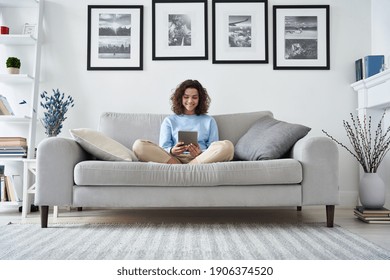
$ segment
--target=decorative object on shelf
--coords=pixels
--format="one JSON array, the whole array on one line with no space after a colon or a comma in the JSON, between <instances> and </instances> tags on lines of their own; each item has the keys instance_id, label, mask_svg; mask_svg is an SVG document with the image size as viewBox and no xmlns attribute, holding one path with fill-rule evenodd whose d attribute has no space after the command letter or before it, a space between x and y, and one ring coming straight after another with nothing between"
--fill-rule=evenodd
<instances>
[{"instance_id":1,"label":"decorative object on shelf","mask_svg":"<svg viewBox=\"0 0 390 280\"><path fill-rule=\"evenodd\" d=\"M139 5L88 5L88 14L87 70L143 70L143 6Z\"/></svg>"},{"instance_id":2,"label":"decorative object on shelf","mask_svg":"<svg viewBox=\"0 0 390 280\"><path fill-rule=\"evenodd\" d=\"M329 9L329 5L273 5L273 15L274 49L273 56L274 64L273 66L275 70L330 70L330 60Z\"/></svg>"},{"instance_id":3,"label":"decorative object on shelf","mask_svg":"<svg viewBox=\"0 0 390 280\"><path fill-rule=\"evenodd\" d=\"M40 96L44 100L40 102L41 107L45 108L44 117L40 120L45 129L45 134L50 137L56 136L60 133L63 126L62 123L68 118L65 115L70 107L74 107L74 100L69 94L65 99L65 94L60 92L59 89L55 90L53 88L53 94L49 95L45 90Z\"/></svg>"},{"instance_id":4,"label":"decorative object on shelf","mask_svg":"<svg viewBox=\"0 0 390 280\"><path fill-rule=\"evenodd\" d=\"M372 124L371 116L367 117L365 114L362 121L358 116L354 117L351 112L351 117L352 125L344 120L343 124L350 142L353 148L353 151L342 143L330 135L324 130L322 130L325 134L339 145L347 150L359 162L363 169L364 173L360 181L359 190L360 201L365 208L379 208L383 206L385 201L385 186L382 180L376 172L388 151L390 150L390 127L384 129L383 126L386 110L384 110L374 134L372 132Z\"/></svg>"},{"instance_id":5,"label":"decorative object on shelf","mask_svg":"<svg viewBox=\"0 0 390 280\"><path fill-rule=\"evenodd\" d=\"M0 34L4 35L9 34L9 27L5 26L0 26Z\"/></svg>"},{"instance_id":6,"label":"decorative object on shelf","mask_svg":"<svg viewBox=\"0 0 390 280\"><path fill-rule=\"evenodd\" d=\"M38 25L34 24L25 23L24 27L23 28L23 34L29 34L35 36L36 32L36 26Z\"/></svg>"},{"instance_id":7,"label":"decorative object on shelf","mask_svg":"<svg viewBox=\"0 0 390 280\"><path fill-rule=\"evenodd\" d=\"M6 66L9 73L10 74L18 74L20 73L20 69L21 65L20 59L19 59L16 57L8 57L6 61Z\"/></svg>"},{"instance_id":8,"label":"decorative object on shelf","mask_svg":"<svg viewBox=\"0 0 390 280\"><path fill-rule=\"evenodd\" d=\"M152 60L208 60L208 42L207 5L207 0L194 0L190 1L172 0L152 0Z\"/></svg>"},{"instance_id":9,"label":"decorative object on shelf","mask_svg":"<svg viewBox=\"0 0 390 280\"><path fill-rule=\"evenodd\" d=\"M213 0L212 4L213 6L212 16L213 26L213 63L268 63L268 0L246 0L242 1L220 0Z\"/></svg>"}]
</instances>

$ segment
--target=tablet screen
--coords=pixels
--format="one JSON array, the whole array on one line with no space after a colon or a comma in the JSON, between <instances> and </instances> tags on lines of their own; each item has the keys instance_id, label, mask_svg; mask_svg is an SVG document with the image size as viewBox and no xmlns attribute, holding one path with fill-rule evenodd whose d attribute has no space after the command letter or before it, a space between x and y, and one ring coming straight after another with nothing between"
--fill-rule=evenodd
<instances>
[{"instance_id":1,"label":"tablet screen","mask_svg":"<svg viewBox=\"0 0 390 280\"><path fill-rule=\"evenodd\" d=\"M178 138L179 142L184 142L184 145L189 145L190 143L195 144L197 145L198 143L197 139L198 135L197 131L179 131L178 134Z\"/></svg>"}]
</instances>

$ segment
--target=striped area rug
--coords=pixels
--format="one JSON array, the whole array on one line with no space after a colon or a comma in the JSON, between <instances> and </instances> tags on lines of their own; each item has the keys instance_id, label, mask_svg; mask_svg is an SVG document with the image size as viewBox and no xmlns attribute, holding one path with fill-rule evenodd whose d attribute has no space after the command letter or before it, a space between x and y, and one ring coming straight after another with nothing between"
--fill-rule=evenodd
<instances>
[{"instance_id":1,"label":"striped area rug","mask_svg":"<svg viewBox=\"0 0 390 280\"><path fill-rule=\"evenodd\" d=\"M329 229L323 224L260 224L248 223L208 224L151 224L51 224L50 228L42 229L36 224L13 224L0 226L0 259L37 260L55 259L62 260L99 260L103 259L118 260L132 259L137 260L166 260L179 259L184 260L195 259L199 260L244 259L288 260L329 259L335 260L364 259L390 259L390 252L338 226Z\"/></svg>"}]
</instances>

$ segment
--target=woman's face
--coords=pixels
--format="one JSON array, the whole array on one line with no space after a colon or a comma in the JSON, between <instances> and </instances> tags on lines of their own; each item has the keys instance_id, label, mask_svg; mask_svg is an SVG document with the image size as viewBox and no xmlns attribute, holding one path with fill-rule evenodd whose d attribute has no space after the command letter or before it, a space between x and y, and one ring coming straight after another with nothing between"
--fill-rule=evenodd
<instances>
[{"instance_id":1,"label":"woman's face","mask_svg":"<svg viewBox=\"0 0 390 280\"><path fill-rule=\"evenodd\" d=\"M199 101L199 94L197 89L193 88L187 88L185 91L183 96L182 97L182 103L185 109L185 110L184 114L189 115L195 114L195 110L198 105Z\"/></svg>"}]
</instances>

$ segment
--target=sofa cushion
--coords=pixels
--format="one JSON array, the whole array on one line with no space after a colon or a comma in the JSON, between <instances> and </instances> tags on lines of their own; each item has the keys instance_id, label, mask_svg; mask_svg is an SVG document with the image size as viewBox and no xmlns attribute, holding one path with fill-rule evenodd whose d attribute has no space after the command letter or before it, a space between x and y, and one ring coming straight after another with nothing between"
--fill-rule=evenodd
<instances>
[{"instance_id":1,"label":"sofa cushion","mask_svg":"<svg viewBox=\"0 0 390 280\"><path fill-rule=\"evenodd\" d=\"M149 162L119 162L97 161L84 161L77 164L75 168L74 176L74 180L77 185L101 185L132 186L214 186L231 185L235 186L246 185L263 185L297 184L302 181L302 168L299 161L292 159L278 159L280 160L262 161L243 161L193 165L177 165L161 164Z\"/></svg>"},{"instance_id":2,"label":"sofa cushion","mask_svg":"<svg viewBox=\"0 0 390 280\"><path fill-rule=\"evenodd\" d=\"M235 146L235 156L237 159L254 161L255 160L263 160L276 159L281 157L287 153L299 139L305 136L311 129L311 128L302 125L289 123L277 120L269 116L265 116L256 121L249 129L239 140Z\"/></svg>"},{"instance_id":3,"label":"sofa cushion","mask_svg":"<svg viewBox=\"0 0 390 280\"><path fill-rule=\"evenodd\" d=\"M70 132L75 141L79 143L85 150L94 156L98 159L112 161L137 161L137 158L133 152L118 142L112 139L101 132L86 128L81 128L77 129L71 129Z\"/></svg>"}]
</instances>

